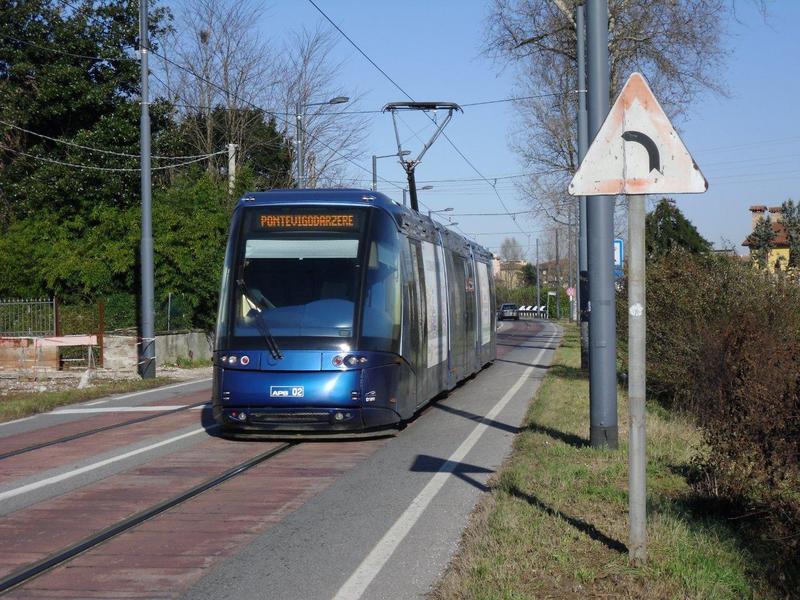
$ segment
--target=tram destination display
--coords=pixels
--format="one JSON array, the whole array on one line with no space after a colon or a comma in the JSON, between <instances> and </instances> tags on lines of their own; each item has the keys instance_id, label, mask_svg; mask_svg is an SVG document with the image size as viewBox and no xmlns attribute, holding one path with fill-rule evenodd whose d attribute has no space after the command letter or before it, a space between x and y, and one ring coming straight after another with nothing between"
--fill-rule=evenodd
<instances>
[{"instance_id":1,"label":"tram destination display","mask_svg":"<svg viewBox=\"0 0 800 600\"><path fill-rule=\"evenodd\" d=\"M250 217L250 230L255 231L272 231L276 232L293 231L337 231L342 232L357 231L361 230L361 215L356 211L343 212L339 211L323 212L319 211L311 212L259 212Z\"/></svg>"}]
</instances>

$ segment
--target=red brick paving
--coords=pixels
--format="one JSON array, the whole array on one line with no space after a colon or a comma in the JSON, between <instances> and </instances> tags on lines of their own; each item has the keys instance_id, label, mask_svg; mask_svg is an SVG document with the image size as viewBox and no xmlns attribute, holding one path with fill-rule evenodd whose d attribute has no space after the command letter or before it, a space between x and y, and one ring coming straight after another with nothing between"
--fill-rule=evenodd
<instances>
[{"instance_id":1,"label":"red brick paving","mask_svg":"<svg viewBox=\"0 0 800 600\"><path fill-rule=\"evenodd\" d=\"M93 429L127 421L139 417L151 414L146 412L120 412L118 413L89 413L83 418L30 432L11 435L0 438L0 455L14 450L76 434ZM143 406L163 406L195 404L199 402L210 401L210 390L171 397L167 399L140 405ZM153 419L148 422L152 424L162 419ZM202 411L183 411L198 414ZM81 406L80 408L93 408L91 407Z\"/></svg>"},{"instance_id":2,"label":"red brick paving","mask_svg":"<svg viewBox=\"0 0 800 600\"><path fill-rule=\"evenodd\" d=\"M107 431L71 441L43 448L5 459L0 462L0 481L6 483L16 478L25 477L39 473L43 470L66 465L140 441L147 437L159 436L194 424L200 426L202 417L202 410L187 410L140 423ZM0 438L0 453L69 435L63 432L62 426L55 426L40 431ZM95 417L68 424L76 432L84 431L100 426L124 421L139 413L116 413L105 415L99 425ZM199 401L193 394L194 398L187 396L187 404Z\"/></svg>"},{"instance_id":3,"label":"red brick paving","mask_svg":"<svg viewBox=\"0 0 800 600\"><path fill-rule=\"evenodd\" d=\"M0 575L6 575L15 568L32 562L31 557L38 560L138 512L225 471L229 468L276 445L271 443L239 444L211 437L193 447L155 460L148 464L111 477L50 500L43 501L0 518Z\"/></svg>"},{"instance_id":4,"label":"red brick paving","mask_svg":"<svg viewBox=\"0 0 800 600\"><path fill-rule=\"evenodd\" d=\"M117 537L10 593L8 597L21 599L62 598L173 598L181 594L218 562L232 555L259 534L316 495L384 444L384 439L352 443L304 443L255 467L246 473ZM252 444L232 444L237 451L239 461L245 458L243 450Z\"/></svg>"}]
</instances>

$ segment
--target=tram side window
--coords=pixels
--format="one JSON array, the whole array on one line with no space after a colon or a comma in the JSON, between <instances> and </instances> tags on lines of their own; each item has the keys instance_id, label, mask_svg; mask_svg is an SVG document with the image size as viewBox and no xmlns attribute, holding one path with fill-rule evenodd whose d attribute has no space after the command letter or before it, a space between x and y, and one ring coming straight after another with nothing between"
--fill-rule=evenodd
<instances>
[{"instance_id":1,"label":"tram side window","mask_svg":"<svg viewBox=\"0 0 800 600\"><path fill-rule=\"evenodd\" d=\"M397 232L389 218L376 214L370 243L362 321L362 347L366 350L393 352L399 352L401 314L400 255Z\"/></svg>"}]
</instances>

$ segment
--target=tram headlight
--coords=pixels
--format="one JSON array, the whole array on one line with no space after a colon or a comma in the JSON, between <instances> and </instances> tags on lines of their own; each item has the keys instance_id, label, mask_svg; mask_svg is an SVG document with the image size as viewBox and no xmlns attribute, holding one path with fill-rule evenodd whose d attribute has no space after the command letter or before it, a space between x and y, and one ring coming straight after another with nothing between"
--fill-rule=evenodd
<instances>
[{"instance_id":1,"label":"tram headlight","mask_svg":"<svg viewBox=\"0 0 800 600\"><path fill-rule=\"evenodd\" d=\"M344 360L345 363L348 367L352 367L356 365L359 361L358 357L352 355L348 355Z\"/></svg>"},{"instance_id":2,"label":"tram headlight","mask_svg":"<svg viewBox=\"0 0 800 600\"><path fill-rule=\"evenodd\" d=\"M237 363L237 356L233 355L232 355L228 357L228 363L232 365Z\"/></svg>"}]
</instances>

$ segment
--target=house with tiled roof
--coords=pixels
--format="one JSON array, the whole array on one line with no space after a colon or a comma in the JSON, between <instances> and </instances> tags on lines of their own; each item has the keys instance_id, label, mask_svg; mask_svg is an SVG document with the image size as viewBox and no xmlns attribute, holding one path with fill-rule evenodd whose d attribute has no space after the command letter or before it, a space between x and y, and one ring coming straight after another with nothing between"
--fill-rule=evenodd
<instances>
[{"instance_id":1,"label":"house with tiled roof","mask_svg":"<svg viewBox=\"0 0 800 600\"><path fill-rule=\"evenodd\" d=\"M789 242L788 233L783 221L783 210L781 206L771 207L764 205L754 205L749 208L752 220L752 227L754 231L759 221L769 215L772 228L775 234L767 261L767 265L770 271L782 271L787 269L789 258ZM753 252L752 233L743 241L742 245L748 247L752 258Z\"/></svg>"}]
</instances>

